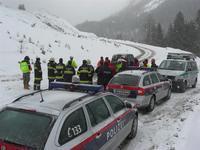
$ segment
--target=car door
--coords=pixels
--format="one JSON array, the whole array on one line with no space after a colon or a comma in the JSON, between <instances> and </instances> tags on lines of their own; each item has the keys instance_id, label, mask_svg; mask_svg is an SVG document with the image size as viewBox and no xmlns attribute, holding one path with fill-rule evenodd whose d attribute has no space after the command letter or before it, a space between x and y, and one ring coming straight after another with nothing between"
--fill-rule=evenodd
<instances>
[{"instance_id":1,"label":"car door","mask_svg":"<svg viewBox=\"0 0 200 150\"><path fill-rule=\"evenodd\" d=\"M192 85L194 85L198 77L198 70L196 62L192 61L194 62L191 62L192 74L191 75L192 81Z\"/></svg>"},{"instance_id":2,"label":"car door","mask_svg":"<svg viewBox=\"0 0 200 150\"><path fill-rule=\"evenodd\" d=\"M162 82L160 82L157 75L155 74L157 73L151 73L150 76L153 86L154 92L156 95L156 100L159 100L165 97L165 93L163 89L163 85Z\"/></svg>"},{"instance_id":3,"label":"car door","mask_svg":"<svg viewBox=\"0 0 200 150\"><path fill-rule=\"evenodd\" d=\"M191 74L192 76L192 71L191 62L187 62L186 71L186 76L185 77L187 81L187 85L190 86L192 85L192 79L193 81Z\"/></svg>"},{"instance_id":4,"label":"car door","mask_svg":"<svg viewBox=\"0 0 200 150\"><path fill-rule=\"evenodd\" d=\"M91 138L92 134L92 133L89 129L88 131L88 127L85 115L84 109L81 107L74 111L73 111L66 116L62 119L58 134L57 139L58 150L67 150L72 149L70 150L76 149L91 150L96 149L96 146L95 141L91 140L87 140Z\"/></svg>"},{"instance_id":5,"label":"car door","mask_svg":"<svg viewBox=\"0 0 200 150\"><path fill-rule=\"evenodd\" d=\"M109 106L113 113L115 118L115 122L116 134L115 143L122 143L123 140L127 137L131 130L132 123L133 117L131 117L131 112L128 111L128 109L126 109L124 102L119 98L117 96L111 95L106 95L105 98ZM110 134L108 135L109 136L110 136Z\"/></svg>"},{"instance_id":6,"label":"car door","mask_svg":"<svg viewBox=\"0 0 200 150\"><path fill-rule=\"evenodd\" d=\"M103 98L99 98L85 105L86 109L87 110L91 125L91 130L93 133L93 137L95 141L96 145L96 149L113 149L113 148L116 144L114 141L116 136L114 136L113 124L115 119L114 118L111 114ZM111 132L112 129L112 137L113 138L109 138L108 134L110 134Z\"/></svg>"}]
</instances>

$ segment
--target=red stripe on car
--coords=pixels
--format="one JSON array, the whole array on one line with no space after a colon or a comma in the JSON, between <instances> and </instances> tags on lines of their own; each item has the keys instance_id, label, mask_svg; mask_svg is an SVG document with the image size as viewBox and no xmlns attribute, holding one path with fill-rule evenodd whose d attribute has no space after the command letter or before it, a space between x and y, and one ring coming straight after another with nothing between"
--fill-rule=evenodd
<instances>
[{"instance_id":1,"label":"red stripe on car","mask_svg":"<svg viewBox=\"0 0 200 150\"><path fill-rule=\"evenodd\" d=\"M82 150L86 144L90 142L95 139L98 134L102 133L113 126L117 121L119 119L123 118L124 117L132 111L132 109L129 110L120 116L118 118L114 120L109 124L94 134L82 142L71 149L72 150Z\"/></svg>"}]
</instances>

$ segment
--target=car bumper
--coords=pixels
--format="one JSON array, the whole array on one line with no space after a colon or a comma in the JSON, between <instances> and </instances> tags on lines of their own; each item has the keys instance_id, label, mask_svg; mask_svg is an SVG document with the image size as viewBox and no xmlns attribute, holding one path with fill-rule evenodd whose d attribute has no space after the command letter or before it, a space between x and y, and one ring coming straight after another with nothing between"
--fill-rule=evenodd
<instances>
[{"instance_id":1,"label":"car bumper","mask_svg":"<svg viewBox=\"0 0 200 150\"><path fill-rule=\"evenodd\" d=\"M176 81L172 81L172 89L175 90L180 90L181 88L182 81L180 80Z\"/></svg>"},{"instance_id":2,"label":"car bumper","mask_svg":"<svg viewBox=\"0 0 200 150\"><path fill-rule=\"evenodd\" d=\"M135 103L137 108L143 108L148 106L149 105L149 101L147 97L143 96L137 96L137 98L125 98L123 99L129 102L134 103Z\"/></svg>"}]
</instances>

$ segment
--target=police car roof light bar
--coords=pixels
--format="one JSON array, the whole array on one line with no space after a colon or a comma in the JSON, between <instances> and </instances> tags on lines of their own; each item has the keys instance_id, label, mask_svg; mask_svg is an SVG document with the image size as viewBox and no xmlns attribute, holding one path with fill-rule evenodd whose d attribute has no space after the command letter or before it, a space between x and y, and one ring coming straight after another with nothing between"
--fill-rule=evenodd
<instances>
[{"instance_id":1,"label":"police car roof light bar","mask_svg":"<svg viewBox=\"0 0 200 150\"><path fill-rule=\"evenodd\" d=\"M195 60L195 55L191 53L168 53L167 58L168 59L173 59L186 60Z\"/></svg>"},{"instance_id":2,"label":"police car roof light bar","mask_svg":"<svg viewBox=\"0 0 200 150\"><path fill-rule=\"evenodd\" d=\"M76 84L64 82L53 82L51 83L50 84L50 90L55 89L64 89L74 92L72 91L77 92L87 92L85 93L95 94L95 93L104 91L104 87L101 85L94 85L80 84Z\"/></svg>"}]
</instances>

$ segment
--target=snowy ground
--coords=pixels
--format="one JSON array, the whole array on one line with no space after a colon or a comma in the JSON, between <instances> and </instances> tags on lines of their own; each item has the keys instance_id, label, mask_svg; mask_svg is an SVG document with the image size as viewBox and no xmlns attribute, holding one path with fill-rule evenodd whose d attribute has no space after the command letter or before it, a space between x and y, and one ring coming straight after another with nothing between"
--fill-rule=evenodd
<instances>
[{"instance_id":1,"label":"snowy ground","mask_svg":"<svg viewBox=\"0 0 200 150\"><path fill-rule=\"evenodd\" d=\"M47 82L46 63L49 58L53 56L57 59L61 57L68 59L70 55L73 55L80 65L82 59L91 59L93 64L95 65L100 56L111 56L115 53L132 53L136 56L140 55L140 59L155 57L158 64L164 59L166 58L168 52L183 52L180 50L169 48L162 48L124 41L119 41L125 45L119 43L115 41L97 37L93 34L83 33L77 30L65 21L45 13L39 13L31 14L27 12L21 12L0 6L0 65L0 106L6 105L22 94L31 92L33 90L23 90L20 70L17 62L22 59L26 55L30 55L33 59L37 56L41 57L43 61L42 65L44 78L42 82L42 88L47 88ZM199 82L196 89L188 89L185 94L179 93L173 93L171 99L158 105L152 113L148 114L139 113L139 128L137 136L134 140L124 143L122 149L127 150L176 150L198 150L197 146L198 146L199 133L200 119L200 108L199 104L200 100L200 82ZM23 39L22 50L21 54L19 50L21 45L19 41ZM29 42L29 37L31 37L32 42ZM31 86L33 86L33 80L31 80ZM200 62L198 58L198 63L200 66ZM45 54L41 52L45 50Z\"/></svg>"}]
</instances>

